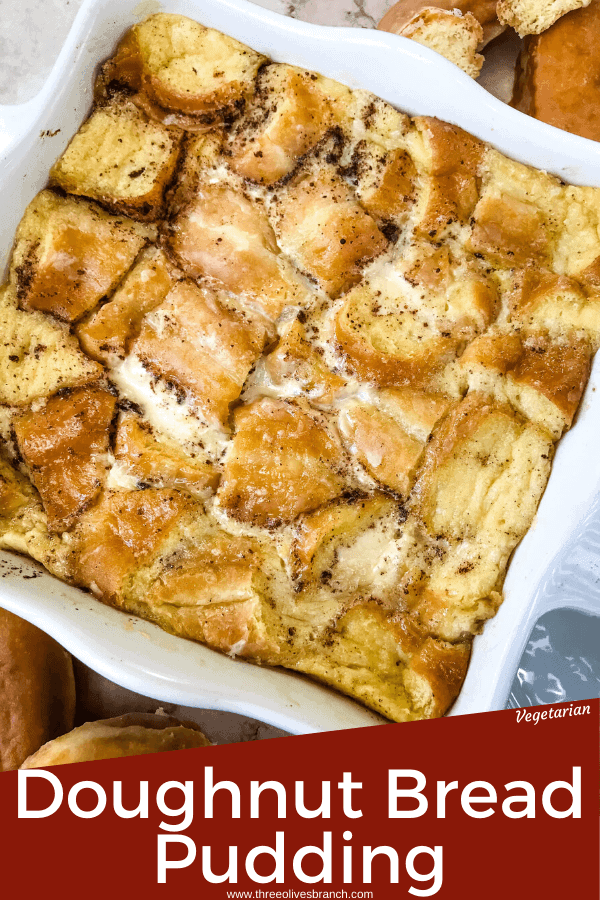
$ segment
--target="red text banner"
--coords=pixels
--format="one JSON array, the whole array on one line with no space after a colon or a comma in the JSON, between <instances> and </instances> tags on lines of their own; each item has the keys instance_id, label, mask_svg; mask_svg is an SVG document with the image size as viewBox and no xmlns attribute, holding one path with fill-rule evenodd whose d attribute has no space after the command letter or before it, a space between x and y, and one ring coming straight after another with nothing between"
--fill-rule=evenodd
<instances>
[{"instance_id":1,"label":"red text banner","mask_svg":"<svg viewBox=\"0 0 600 900\"><path fill-rule=\"evenodd\" d=\"M4 895L31 897L56 887L66 897L167 896L167 892L210 898L402 898L433 896L443 898L598 898L599 702L592 700L544 707L207 748L0 775L0 804Z\"/></svg>"}]
</instances>

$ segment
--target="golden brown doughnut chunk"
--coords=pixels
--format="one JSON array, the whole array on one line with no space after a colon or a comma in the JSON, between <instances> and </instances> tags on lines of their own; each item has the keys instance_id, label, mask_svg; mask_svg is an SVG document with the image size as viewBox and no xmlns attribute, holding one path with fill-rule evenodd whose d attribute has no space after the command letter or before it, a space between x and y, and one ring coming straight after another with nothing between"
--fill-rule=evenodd
<instances>
[{"instance_id":1,"label":"golden brown doughnut chunk","mask_svg":"<svg viewBox=\"0 0 600 900\"><path fill-rule=\"evenodd\" d=\"M134 26L121 42L115 56L104 65L96 89L97 98L104 99L118 88L141 92L135 101L144 106L156 119L166 118L165 114L174 113L177 123L189 127L196 120L201 124L233 111L251 91L256 74L265 57L233 39L183 16L159 13Z\"/></svg>"},{"instance_id":2,"label":"golden brown doughnut chunk","mask_svg":"<svg viewBox=\"0 0 600 900\"><path fill-rule=\"evenodd\" d=\"M508 295L511 321L523 325L544 330L553 335L565 337L571 329L586 334L594 350L598 347L600 340L600 301L594 275L591 267L584 271L578 280L533 267L519 271L514 278L512 289Z\"/></svg>"},{"instance_id":3,"label":"golden brown doughnut chunk","mask_svg":"<svg viewBox=\"0 0 600 900\"><path fill-rule=\"evenodd\" d=\"M589 6L591 0L498 0L497 7L497 12L499 19L503 24L512 26L521 37L532 34L539 34L547 30L561 17L570 12Z\"/></svg>"},{"instance_id":4,"label":"golden brown doughnut chunk","mask_svg":"<svg viewBox=\"0 0 600 900\"><path fill-rule=\"evenodd\" d=\"M71 657L57 642L34 626L6 610L0 609L0 772L18 768L26 758L47 741L51 740L73 727L75 707L75 685Z\"/></svg>"},{"instance_id":5,"label":"golden brown doughnut chunk","mask_svg":"<svg viewBox=\"0 0 600 900\"><path fill-rule=\"evenodd\" d=\"M413 17L399 32L400 36L408 38L435 51L463 70L469 76L477 78L481 70L484 60L483 56L475 51L483 40L483 30L477 19L470 12L460 16L452 11L446 11L431 7L427 7Z\"/></svg>"},{"instance_id":6,"label":"golden brown doughnut chunk","mask_svg":"<svg viewBox=\"0 0 600 900\"><path fill-rule=\"evenodd\" d=\"M293 169L299 158L309 151L335 123L333 104L325 92L328 83L310 73L287 65L271 64L261 70L257 83L257 91L247 114L239 125L231 147L231 166L235 172L255 182L271 184L279 180Z\"/></svg>"},{"instance_id":7,"label":"golden brown doughnut chunk","mask_svg":"<svg viewBox=\"0 0 600 900\"><path fill-rule=\"evenodd\" d=\"M155 234L155 230L125 218L110 215L94 204L81 200L58 196L47 189L36 196L27 209L18 229L12 264L12 276L16 285L18 299L24 309L48 312L65 322L73 322L92 309L101 299L110 294L127 271L142 248Z\"/></svg>"},{"instance_id":8,"label":"golden brown doughnut chunk","mask_svg":"<svg viewBox=\"0 0 600 900\"><path fill-rule=\"evenodd\" d=\"M338 475L340 447L322 425L317 415L297 404L264 398L246 406L238 407L235 413L235 434L225 465L223 478L217 495L221 504L234 519L263 526L274 526L290 522L299 514L316 508L342 493L344 480Z\"/></svg>"},{"instance_id":9,"label":"golden brown doughnut chunk","mask_svg":"<svg viewBox=\"0 0 600 900\"><path fill-rule=\"evenodd\" d=\"M21 769L33 769L79 762L94 761L169 751L189 749L210 746L210 742L193 722L182 723L171 716L133 713L114 718L87 723L47 743L23 762Z\"/></svg>"},{"instance_id":10,"label":"golden brown doughnut chunk","mask_svg":"<svg viewBox=\"0 0 600 900\"><path fill-rule=\"evenodd\" d=\"M527 507L534 499L528 495L534 482L542 483L542 475L549 469L548 455L552 444L546 432L521 420L511 409L475 392L469 394L442 422L427 448L415 490L419 513L431 534L443 536L450 540L469 539L490 528L497 528L501 522L503 539L514 532L521 536L529 523Z\"/></svg>"},{"instance_id":11,"label":"golden brown doughnut chunk","mask_svg":"<svg viewBox=\"0 0 600 900\"><path fill-rule=\"evenodd\" d=\"M323 165L317 172L306 171L280 195L278 207L278 232L283 247L301 270L306 273L332 297L337 297L346 292L361 279L363 268L388 248L388 241L371 217L356 200L353 193L333 167Z\"/></svg>"},{"instance_id":12,"label":"golden brown doughnut chunk","mask_svg":"<svg viewBox=\"0 0 600 900\"><path fill-rule=\"evenodd\" d=\"M142 253L135 266L131 269L109 302L103 304L89 317L78 325L77 334L85 352L93 358L108 363L112 355L124 358L131 339L137 336L143 317L162 303L176 280L165 254L154 246Z\"/></svg>"},{"instance_id":13,"label":"golden brown doughnut chunk","mask_svg":"<svg viewBox=\"0 0 600 900\"><path fill-rule=\"evenodd\" d=\"M408 497L414 481L417 466L428 438L437 421L446 413L450 405L446 398L406 388L392 389L378 391L378 405L357 400L350 400L341 406L339 418L339 428L345 442L359 461L374 479L404 498Z\"/></svg>"},{"instance_id":14,"label":"golden brown doughnut chunk","mask_svg":"<svg viewBox=\"0 0 600 900\"><path fill-rule=\"evenodd\" d=\"M192 500L181 492L164 489L156 490L150 489L145 491L123 492L104 492L95 506L80 518L75 533L79 554L73 566L72 578L79 584L115 603L119 603L121 599L123 582L128 575L151 560L176 526L181 517L192 508Z\"/></svg>"},{"instance_id":15,"label":"golden brown doughnut chunk","mask_svg":"<svg viewBox=\"0 0 600 900\"><path fill-rule=\"evenodd\" d=\"M471 390L490 390L501 402L506 400L525 417L543 427L556 439L571 425L589 376L590 364L590 345L586 339L553 340L543 333L520 334L515 332L491 331L473 341L461 358L460 364L469 375Z\"/></svg>"},{"instance_id":16,"label":"golden brown doughnut chunk","mask_svg":"<svg viewBox=\"0 0 600 900\"><path fill-rule=\"evenodd\" d=\"M193 283L183 281L176 284L163 303L144 319L138 336L131 349L155 375L163 378L185 395L209 422L224 422L228 416L230 404L238 397L251 367L260 354L265 341L264 325L251 322L224 305L216 293L208 288L200 288Z\"/></svg>"},{"instance_id":17,"label":"golden brown doughnut chunk","mask_svg":"<svg viewBox=\"0 0 600 900\"><path fill-rule=\"evenodd\" d=\"M480 46L484 46L504 31L505 26L499 23L496 10L497 0L399 0L385 15L378 25L378 29L398 34L410 21L424 9L428 7L450 11L457 9L464 14L471 13L479 22L483 28L483 38Z\"/></svg>"},{"instance_id":18,"label":"golden brown doughnut chunk","mask_svg":"<svg viewBox=\"0 0 600 900\"><path fill-rule=\"evenodd\" d=\"M165 437L157 438L147 424L134 415L126 414L120 419L115 438L115 457L122 463L126 474L145 486L164 487L188 491L193 494L201 495L216 487L219 477L218 470L208 462L185 454L176 444Z\"/></svg>"},{"instance_id":19,"label":"golden brown doughnut chunk","mask_svg":"<svg viewBox=\"0 0 600 900\"><path fill-rule=\"evenodd\" d=\"M301 287L289 263L281 253L263 205L235 187L207 179L200 184L195 194L172 223L168 240L170 248L183 270L193 278L203 279L249 300L270 318L276 319L286 304L302 303L306 293Z\"/></svg>"},{"instance_id":20,"label":"golden brown doughnut chunk","mask_svg":"<svg viewBox=\"0 0 600 900\"><path fill-rule=\"evenodd\" d=\"M31 478L41 495L48 518L49 529L61 531L70 527L75 517L91 504L100 491L107 464L103 457L109 450L109 431L116 407L116 397L102 386L91 386L66 391L51 398L41 411L26 413L15 421L14 427L20 452L31 473Z\"/></svg>"},{"instance_id":21,"label":"golden brown doughnut chunk","mask_svg":"<svg viewBox=\"0 0 600 900\"><path fill-rule=\"evenodd\" d=\"M344 386L344 379L329 370L318 353L307 338L304 327L298 319L294 319L283 333L275 350L265 358L265 367L274 385L283 385L292 379L316 404L330 404L337 394Z\"/></svg>"},{"instance_id":22,"label":"golden brown doughnut chunk","mask_svg":"<svg viewBox=\"0 0 600 900\"><path fill-rule=\"evenodd\" d=\"M398 519L397 505L383 494L377 493L359 498L353 502L336 501L313 512L300 516L295 524L291 553L291 566L293 574L299 585L316 580L341 589L334 584L336 574L343 579L348 574L341 565L341 572L334 572L339 559L340 550L345 546L351 548L364 531L375 528L378 521L382 521L387 516ZM352 587L365 587L359 580ZM365 559L365 568L370 576L368 562Z\"/></svg>"},{"instance_id":23,"label":"golden brown doughnut chunk","mask_svg":"<svg viewBox=\"0 0 600 900\"><path fill-rule=\"evenodd\" d=\"M52 168L50 177L53 184L72 194L95 199L113 210L143 221L153 221L164 212L164 192L173 175L179 158L181 133L151 120L132 103L122 97L114 99L108 106L95 109L73 138L63 154Z\"/></svg>"},{"instance_id":24,"label":"golden brown doughnut chunk","mask_svg":"<svg viewBox=\"0 0 600 900\"><path fill-rule=\"evenodd\" d=\"M68 326L38 311L26 311L19 308L16 293L11 287L0 288L0 329L3 339L0 343L0 365L2 372L0 383L0 403L15 407L25 407L34 401L42 399L61 389L73 387L98 379L102 373L102 367L82 353L77 340L70 332Z\"/></svg>"},{"instance_id":25,"label":"golden brown doughnut chunk","mask_svg":"<svg viewBox=\"0 0 600 900\"><path fill-rule=\"evenodd\" d=\"M542 34L527 38L519 63L519 71L512 103L519 110L533 117L567 131L596 141L600 140L600 58L597 49L600 32L600 2L595 0L588 6L569 13Z\"/></svg>"},{"instance_id":26,"label":"golden brown doughnut chunk","mask_svg":"<svg viewBox=\"0 0 600 900\"><path fill-rule=\"evenodd\" d=\"M482 142L455 126L431 117L417 117L415 122L423 140L423 155L420 161L426 174L424 189L419 200L417 226L419 234L426 238L437 240L456 223L464 224L468 221L479 198L480 172L484 158L485 146Z\"/></svg>"}]
</instances>

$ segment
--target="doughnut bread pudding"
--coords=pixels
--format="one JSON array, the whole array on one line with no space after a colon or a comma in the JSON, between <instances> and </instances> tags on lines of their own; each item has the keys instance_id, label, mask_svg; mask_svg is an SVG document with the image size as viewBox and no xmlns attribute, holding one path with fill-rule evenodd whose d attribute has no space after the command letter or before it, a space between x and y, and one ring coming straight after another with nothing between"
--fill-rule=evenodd
<instances>
[{"instance_id":1,"label":"doughnut bread pudding","mask_svg":"<svg viewBox=\"0 0 600 900\"><path fill-rule=\"evenodd\" d=\"M453 125L429 118L410 118L366 92L266 58L223 35L181 16L158 14L131 29L98 75L93 111L52 169L49 186L31 202L19 227L0 309L2 475L0 545L33 557L57 576L110 604L234 657L308 674L398 722L444 715L456 697L467 669L473 637L498 610L510 555L530 526L549 476L555 444L573 422L600 338L600 190L572 186L509 159Z\"/></svg>"}]
</instances>

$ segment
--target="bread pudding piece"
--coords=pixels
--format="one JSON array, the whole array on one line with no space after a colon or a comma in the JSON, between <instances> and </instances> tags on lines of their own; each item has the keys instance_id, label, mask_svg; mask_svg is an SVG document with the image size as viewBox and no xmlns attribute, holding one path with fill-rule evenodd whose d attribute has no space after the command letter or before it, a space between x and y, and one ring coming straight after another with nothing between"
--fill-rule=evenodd
<instances>
[{"instance_id":1,"label":"bread pudding piece","mask_svg":"<svg viewBox=\"0 0 600 900\"><path fill-rule=\"evenodd\" d=\"M426 118L412 119L378 99L284 64L266 64L260 55L182 17L158 15L135 27L101 71L93 112L52 172L63 193L44 191L32 202L18 231L9 283L0 296L0 359L6 372L0 390L0 547L29 554L61 578L122 609L232 656L307 673L397 721L443 715L456 697L467 669L472 639L499 607L508 560L532 522L549 474L555 443L574 421L600 334L600 190L571 186L506 158L453 125Z\"/></svg>"},{"instance_id":2,"label":"bread pudding piece","mask_svg":"<svg viewBox=\"0 0 600 900\"><path fill-rule=\"evenodd\" d=\"M341 430L349 445L361 464L379 483L405 498L409 495L416 472L417 464L422 454L423 446L420 442L406 432L394 419L378 409L375 405L358 401L350 401L343 410L340 421Z\"/></svg>"},{"instance_id":3,"label":"bread pudding piece","mask_svg":"<svg viewBox=\"0 0 600 900\"><path fill-rule=\"evenodd\" d=\"M586 339L554 340L542 332L519 332L499 330L489 332L473 341L461 358L460 363L468 374L469 385L472 390L488 390L503 403L507 401L528 419L547 429L556 441L570 427L589 376L591 347Z\"/></svg>"},{"instance_id":4,"label":"bread pudding piece","mask_svg":"<svg viewBox=\"0 0 600 900\"><path fill-rule=\"evenodd\" d=\"M116 55L103 66L95 94L102 100L118 89L138 92L136 102L156 118L190 127L201 127L234 112L252 92L256 73L266 58L233 39L183 16L159 13L132 28L118 47Z\"/></svg>"},{"instance_id":5,"label":"bread pudding piece","mask_svg":"<svg viewBox=\"0 0 600 900\"><path fill-rule=\"evenodd\" d=\"M297 180L286 186L277 196L277 232L282 245L299 268L311 278L333 299L346 292L361 279L364 267L388 248L388 241L375 222L360 204L349 187L332 166L325 161L318 166L318 156L307 170L302 170Z\"/></svg>"},{"instance_id":6,"label":"bread pudding piece","mask_svg":"<svg viewBox=\"0 0 600 900\"><path fill-rule=\"evenodd\" d=\"M167 489L151 489L140 491L103 491L98 502L81 516L74 533L77 551L72 560L71 577L75 583L82 585L108 601L121 605L127 580L138 568L151 560L187 513L194 508L194 502L187 494Z\"/></svg>"},{"instance_id":7,"label":"bread pudding piece","mask_svg":"<svg viewBox=\"0 0 600 900\"><path fill-rule=\"evenodd\" d=\"M431 540L438 537L438 552L425 578L415 570L405 581L406 599L413 613L427 630L438 638L453 641L476 629L477 625L494 613L501 599L499 591L508 559L530 524L546 484L553 451L552 438L546 429L526 421L508 405L501 405L474 391L452 410L436 430L427 448L414 490L415 514Z\"/></svg>"},{"instance_id":8,"label":"bread pudding piece","mask_svg":"<svg viewBox=\"0 0 600 900\"><path fill-rule=\"evenodd\" d=\"M417 467L432 431L436 424L449 409L451 401L442 395L430 394L408 388L380 390L370 402L353 399L340 406L339 428L348 447L371 476L383 486L403 498L408 498L416 476Z\"/></svg>"},{"instance_id":9,"label":"bread pudding piece","mask_svg":"<svg viewBox=\"0 0 600 900\"><path fill-rule=\"evenodd\" d=\"M280 569L280 561L271 553L264 553L260 545L246 537L232 536L207 519L196 522L198 534L193 546L181 548L174 554L161 558L148 572L138 572L132 588L140 609L147 609L151 617L175 632L206 643L233 656L239 656L273 664L279 662L278 628L271 626L273 600L269 592L268 564L273 563Z\"/></svg>"},{"instance_id":10,"label":"bread pudding piece","mask_svg":"<svg viewBox=\"0 0 600 900\"><path fill-rule=\"evenodd\" d=\"M11 280L15 283L18 298L23 309L47 312L66 322L76 321L113 291L142 248L154 235L154 230L122 217L109 215L94 204L61 196L46 190L37 195L29 206L18 229L12 263Z\"/></svg>"},{"instance_id":11,"label":"bread pudding piece","mask_svg":"<svg viewBox=\"0 0 600 900\"><path fill-rule=\"evenodd\" d=\"M51 183L70 193L95 199L110 209L142 221L156 221L164 212L164 192L172 178L179 158L181 133L151 120L132 103L123 97L117 97L108 105L95 109L90 117L82 126L51 170Z\"/></svg>"},{"instance_id":12,"label":"bread pudding piece","mask_svg":"<svg viewBox=\"0 0 600 900\"><path fill-rule=\"evenodd\" d=\"M10 287L5 287L0 290L0 363L3 373L0 383L0 402L9 406L24 407L61 389L75 386L97 379L102 371L100 366L81 352L78 342L71 334L67 326L40 312L27 312L19 308L15 291Z\"/></svg>"},{"instance_id":13,"label":"bread pudding piece","mask_svg":"<svg viewBox=\"0 0 600 900\"><path fill-rule=\"evenodd\" d=\"M470 248L474 253L479 253L492 263L508 268L513 265L522 266L531 261L541 265L545 264L551 252L550 238L545 217L542 210L532 203L496 189L486 192L475 210L474 217L475 226L473 230Z\"/></svg>"},{"instance_id":14,"label":"bread pudding piece","mask_svg":"<svg viewBox=\"0 0 600 900\"><path fill-rule=\"evenodd\" d=\"M366 278L345 297L335 316L333 343L348 369L363 380L374 382L381 387L410 386L425 389L434 387L439 373L456 356L467 340L484 329L493 319L497 308L495 288L473 268L469 273L461 264L445 279L436 277L434 286L420 284L424 272L415 277L415 265L428 257L418 249L415 254L409 247L404 260Z\"/></svg>"},{"instance_id":15,"label":"bread pudding piece","mask_svg":"<svg viewBox=\"0 0 600 900\"><path fill-rule=\"evenodd\" d=\"M574 10L543 32L526 37L519 60L512 105L521 111L548 124L596 141L600 140L600 128L598 116L600 64L595 49L600 28L600 4L595 0L589 4Z\"/></svg>"},{"instance_id":16,"label":"bread pudding piece","mask_svg":"<svg viewBox=\"0 0 600 900\"><path fill-rule=\"evenodd\" d=\"M536 269L577 278L585 288L594 289L594 272L600 258L600 239L599 235L600 207L597 191L590 188L564 185L555 177L515 162L488 147L481 166L482 183L480 199L473 213L472 232L467 244L468 248L498 268L518 271Z\"/></svg>"},{"instance_id":17,"label":"bread pudding piece","mask_svg":"<svg viewBox=\"0 0 600 900\"><path fill-rule=\"evenodd\" d=\"M514 324L544 331L557 337L573 331L585 334L594 350L598 349L600 338L600 298L591 270L584 271L578 280L551 272L547 269L533 267L521 270L514 277L508 297L510 319Z\"/></svg>"},{"instance_id":18,"label":"bread pudding piece","mask_svg":"<svg viewBox=\"0 0 600 900\"><path fill-rule=\"evenodd\" d=\"M357 145L353 155L350 173L352 182L355 186L357 196L363 206L376 221L383 233L390 238L396 237L400 229L405 225L416 198L416 170L410 153L405 148L384 149L374 141L363 139Z\"/></svg>"},{"instance_id":19,"label":"bread pudding piece","mask_svg":"<svg viewBox=\"0 0 600 900\"><path fill-rule=\"evenodd\" d=\"M88 355L102 362L109 362L112 357L125 358L131 342L138 334L144 316L160 305L180 277L163 252L152 246L142 253L136 263L130 270L109 301L101 305L78 325L77 334L83 348Z\"/></svg>"},{"instance_id":20,"label":"bread pudding piece","mask_svg":"<svg viewBox=\"0 0 600 900\"><path fill-rule=\"evenodd\" d=\"M238 398L250 369L261 353L265 340L265 330L261 323L249 321L220 302L219 297L208 288L201 288L190 282L180 281L172 288L163 303L146 316L141 324L139 335L130 349L156 377L163 379L181 393L202 415L207 421L225 424L231 403Z\"/></svg>"},{"instance_id":21,"label":"bread pudding piece","mask_svg":"<svg viewBox=\"0 0 600 900\"><path fill-rule=\"evenodd\" d=\"M307 292L286 258L282 255L263 204L243 191L241 186L203 170L204 159L200 165L199 183L188 202L170 224L168 240L170 250L183 270L194 278L203 278L244 299L270 318L276 319L286 305L304 305L308 298ZM201 153L212 152L213 146L203 147ZM195 146L189 152L197 153Z\"/></svg>"},{"instance_id":22,"label":"bread pudding piece","mask_svg":"<svg viewBox=\"0 0 600 900\"><path fill-rule=\"evenodd\" d=\"M238 124L228 151L231 168L241 176L262 184L272 184L292 172L300 158L313 148L326 133L340 122L343 114L340 108L350 97L350 91L336 83L297 68L280 64L270 64L262 69L258 77L255 94L246 114Z\"/></svg>"},{"instance_id":23,"label":"bread pudding piece","mask_svg":"<svg viewBox=\"0 0 600 900\"><path fill-rule=\"evenodd\" d=\"M17 466L16 462L4 450L0 454L0 545L2 549L15 551L40 562L52 573L64 580L68 580L69 576L67 561L68 556L62 543L60 535L49 533L47 525L47 517L37 490L30 481Z\"/></svg>"},{"instance_id":24,"label":"bread pudding piece","mask_svg":"<svg viewBox=\"0 0 600 900\"><path fill-rule=\"evenodd\" d=\"M26 516L35 518L36 514L40 514L41 509L35 489L29 480L22 473L18 471L5 454L0 454L0 529L4 537L8 531L18 529L23 523Z\"/></svg>"},{"instance_id":25,"label":"bread pudding piece","mask_svg":"<svg viewBox=\"0 0 600 900\"><path fill-rule=\"evenodd\" d=\"M449 11L430 6L415 14L397 33L401 36L415 41L437 52L456 65L473 78L477 78L482 68L484 57L476 51L483 40L483 27L471 13L458 14L453 10Z\"/></svg>"},{"instance_id":26,"label":"bread pudding piece","mask_svg":"<svg viewBox=\"0 0 600 900\"><path fill-rule=\"evenodd\" d=\"M591 0L498 0L497 7L498 19L504 24L512 26L521 37L532 34L539 34L547 30L560 18L571 11L590 6Z\"/></svg>"},{"instance_id":27,"label":"bread pudding piece","mask_svg":"<svg viewBox=\"0 0 600 900\"><path fill-rule=\"evenodd\" d=\"M188 491L195 496L204 497L208 490L216 488L219 480L219 473L216 467L208 460L197 454L193 456L184 453L176 443L163 436L157 436L143 419L131 413L126 413L119 420L115 440L115 457L121 464L121 476L134 480L136 486L169 488Z\"/></svg>"},{"instance_id":28,"label":"bread pudding piece","mask_svg":"<svg viewBox=\"0 0 600 900\"><path fill-rule=\"evenodd\" d=\"M418 117L415 121L421 140L417 158L419 171L424 182L419 198L416 228L422 237L438 240L445 234L468 222L478 200L485 147L483 143L457 127L429 117Z\"/></svg>"},{"instance_id":29,"label":"bread pudding piece","mask_svg":"<svg viewBox=\"0 0 600 900\"><path fill-rule=\"evenodd\" d=\"M355 697L388 717L400 722L439 716L447 709L456 696L465 677L471 649L468 641L449 643L426 637L412 621L400 614L389 615L377 604L365 602L342 613L323 645L307 642L293 667Z\"/></svg>"},{"instance_id":30,"label":"bread pudding piece","mask_svg":"<svg viewBox=\"0 0 600 900\"><path fill-rule=\"evenodd\" d=\"M588 294L598 293L598 274L600 270L600 203L596 190L584 187L568 186L564 191L566 210L564 219L560 224L553 265L555 271L578 279Z\"/></svg>"},{"instance_id":31,"label":"bread pudding piece","mask_svg":"<svg viewBox=\"0 0 600 900\"><path fill-rule=\"evenodd\" d=\"M468 248L496 266L508 269L530 266L546 266L558 256L566 256L570 248L560 254L560 239L567 237L570 230L568 222L570 207L578 205L556 178L529 168L506 158L489 148L483 160L481 196L473 212L473 226ZM568 259L555 259L558 269L568 265Z\"/></svg>"},{"instance_id":32,"label":"bread pudding piece","mask_svg":"<svg viewBox=\"0 0 600 900\"><path fill-rule=\"evenodd\" d=\"M273 384L282 389L289 384L294 392L303 391L317 405L330 405L346 384L345 379L331 371L324 362L319 350L308 339L304 325L297 317L283 327L277 347L265 359L265 368Z\"/></svg>"},{"instance_id":33,"label":"bread pudding piece","mask_svg":"<svg viewBox=\"0 0 600 900\"><path fill-rule=\"evenodd\" d=\"M532 473L520 466L520 458L532 442L539 443L547 453L551 442L544 431L522 421L510 407L504 407L475 392L468 395L443 421L428 447L415 490L418 514L431 534L443 534L448 540L458 540L475 536L481 526L486 524L486 517L496 515L493 500L501 506L515 507L512 514L504 517L505 533L509 533L511 519L520 519L523 511L514 501L515 491L501 491L499 482L508 486L513 479L526 490ZM535 462L528 454L526 459Z\"/></svg>"},{"instance_id":34,"label":"bread pudding piece","mask_svg":"<svg viewBox=\"0 0 600 900\"><path fill-rule=\"evenodd\" d=\"M275 526L291 522L299 513L317 508L343 492L344 484L341 474L340 446L328 431L319 415L297 404L264 398L249 405L239 407L234 414L235 432L225 464L223 476L217 495L221 506L235 519L259 525Z\"/></svg>"},{"instance_id":35,"label":"bread pudding piece","mask_svg":"<svg viewBox=\"0 0 600 900\"><path fill-rule=\"evenodd\" d=\"M91 385L73 389L65 389L47 400L42 409L27 412L15 419L14 429L20 454L28 468L31 479L40 493L48 519L48 528L53 531L66 531L78 515L91 504L99 493L108 466L106 457L109 449L109 433L116 406L116 397L102 385Z\"/></svg>"},{"instance_id":36,"label":"bread pudding piece","mask_svg":"<svg viewBox=\"0 0 600 900\"><path fill-rule=\"evenodd\" d=\"M372 585L372 574L369 570L373 554L359 551L358 543L361 538L374 541L389 540L389 531L394 532L398 526L398 507L391 498L383 494L374 493L351 501L345 499L337 500L320 508L316 511L299 516L294 526L290 557L292 575L300 589L312 582L327 584L331 590L348 592L351 596L358 591ZM345 558L343 552L345 548L349 548Z\"/></svg>"},{"instance_id":37,"label":"bread pudding piece","mask_svg":"<svg viewBox=\"0 0 600 900\"><path fill-rule=\"evenodd\" d=\"M73 538L78 548L71 578L119 607L138 613L175 633L206 642L217 649L257 657L274 655L278 648L266 634L261 618L266 575L261 570L260 544L250 538L229 536L211 517L204 514L202 505L178 491L148 489L143 491L105 493L94 509L82 517Z\"/></svg>"}]
</instances>

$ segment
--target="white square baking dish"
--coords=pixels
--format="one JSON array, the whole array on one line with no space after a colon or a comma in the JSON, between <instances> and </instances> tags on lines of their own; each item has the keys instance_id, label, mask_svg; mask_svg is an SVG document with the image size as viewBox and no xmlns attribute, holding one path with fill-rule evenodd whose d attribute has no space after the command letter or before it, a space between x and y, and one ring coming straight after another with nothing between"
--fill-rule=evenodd
<instances>
[{"instance_id":1,"label":"white square baking dish","mask_svg":"<svg viewBox=\"0 0 600 900\"><path fill-rule=\"evenodd\" d=\"M227 33L273 59L313 69L353 87L366 88L406 112L436 116L458 125L514 158L553 173L572 183L600 186L600 144L564 132L534 120L504 105L441 56L408 40L380 32L314 26L264 10L244 0L85 0L47 83L38 96L24 105L0 107L0 185L3 201L0 248L7 264L16 227L29 201L45 185L50 168L86 116L91 105L94 68L112 53L119 39L132 24L157 11L181 13ZM237 712L257 718L295 734L379 724L384 720L353 701L290 672L257 667L165 633L157 627L104 606L99 601L52 578L37 566L8 553L0 553L0 603L48 632L91 668L129 689L170 703ZM560 443L550 480L533 526L513 556L505 586L505 603L475 642L468 675L451 715L503 709L517 664L535 619L555 605L570 606L589 613L600 613L583 589L564 602L543 587L591 508L600 484L600 454L596 451L600 430L599 359L595 362L576 425Z\"/></svg>"}]
</instances>

